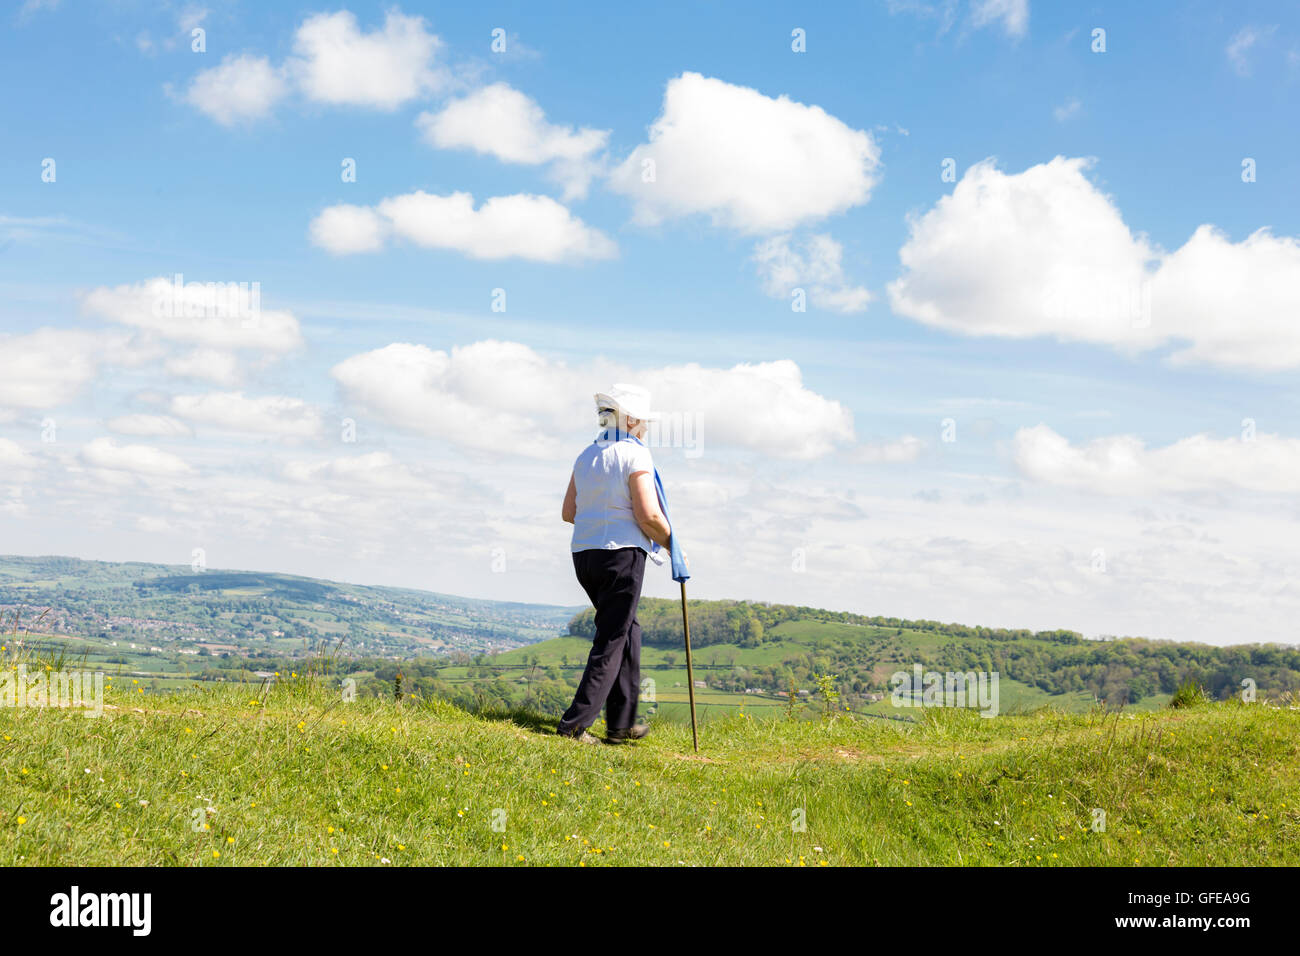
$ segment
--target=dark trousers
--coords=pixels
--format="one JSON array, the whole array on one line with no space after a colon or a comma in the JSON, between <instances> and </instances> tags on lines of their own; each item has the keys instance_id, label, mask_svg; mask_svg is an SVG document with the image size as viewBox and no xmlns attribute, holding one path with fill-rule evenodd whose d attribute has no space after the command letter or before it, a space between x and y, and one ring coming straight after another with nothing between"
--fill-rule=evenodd
<instances>
[{"instance_id":1,"label":"dark trousers","mask_svg":"<svg viewBox=\"0 0 1300 956\"><path fill-rule=\"evenodd\" d=\"M618 549L595 549L573 552L573 560L577 577L595 609L595 635L585 670L572 703L563 716L558 727L561 733L580 733L594 723L603 705L606 710L606 725L609 730L628 730L635 722L640 686L639 667L642 631L636 618L647 554L638 546Z\"/></svg>"}]
</instances>

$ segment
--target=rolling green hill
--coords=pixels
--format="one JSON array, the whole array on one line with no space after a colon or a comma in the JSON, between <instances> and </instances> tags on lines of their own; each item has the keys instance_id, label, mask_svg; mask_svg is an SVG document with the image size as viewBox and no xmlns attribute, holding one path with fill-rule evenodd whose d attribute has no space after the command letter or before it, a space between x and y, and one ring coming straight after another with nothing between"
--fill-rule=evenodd
<instances>
[{"instance_id":1,"label":"rolling green hill","mask_svg":"<svg viewBox=\"0 0 1300 956\"><path fill-rule=\"evenodd\" d=\"M553 723L528 713L471 715L443 702L340 697L338 681L299 678L273 684L256 693L227 685L150 698L128 685L109 691L103 718L55 708L0 708L0 866L23 865L742 865L1273 866L1300 865L1300 710L1261 703L1207 703L1148 714L1046 712L987 720L967 711L930 709L915 723L840 715L831 720L758 720L747 714L708 722L698 757L691 752L689 729L668 722L631 747L588 746L554 736Z\"/></svg>"},{"instance_id":2,"label":"rolling green hill","mask_svg":"<svg viewBox=\"0 0 1300 956\"><path fill-rule=\"evenodd\" d=\"M1011 713L1051 707L1080 714L1099 702L1143 711L1163 706L1183 683L1194 682L1220 700L1243 692L1248 681L1257 695L1279 697L1300 693L1300 648L1271 645L1214 646L1141 639L1089 640L1068 630L1034 632L864 616L810 608L714 600L690 603L694 656L698 711L705 716L734 712L772 715L785 709L793 690L800 712L815 712L828 706L816 683L819 676L832 676L839 707L867 715L911 719L915 709L893 706L894 674L920 666L924 671L999 674L1000 711ZM637 616L643 627L642 675L653 680L658 713L677 720L686 716L687 687L679 602L646 598ZM573 683L580 672L593 628L593 612L584 609L570 622L570 635L492 656L492 664L502 676L522 672L529 681L550 674ZM444 672L447 678L468 679L472 671Z\"/></svg>"},{"instance_id":3,"label":"rolling green hill","mask_svg":"<svg viewBox=\"0 0 1300 956\"><path fill-rule=\"evenodd\" d=\"M589 651L583 613L265 575L25 560L4 563L0 586L21 617L0 643L0 865L1008 865L1300 865L1300 708L1295 701L1297 649L1260 646L1217 648L1137 640L1089 641L1067 631L1028 633L844 615L815 609L705 601L691 607L707 637L695 657L702 752L691 753L684 654L674 641L676 602L646 601L643 665L651 737L628 747L585 746L552 733ZM989 720L967 708L894 706L890 675L913 668L999 670L999 715ZM43 674L83 667L105 671L102 717L89 721L75 706L15 705L9 674ZM1191 698L1170 708L1168 686L1185 681L1219 689L1224 701ZM55 634L26 627L43 596L61 620L41 619ZM160 642L143 645L116 636L120 624ZM1258 682L1253 703L1235 694L1243 675ZM490 655L483 650L498 638L522 645ZM576 633L523 644L562 625ZM442 648L407 638L446 635ZM1093 687L1118 692L1106 707Z\"/></svg>"},{"instance_id":4,"label":"rolling green hill","mask_svg":"<svg viewBox=\"0 0 1300 956\"><path fill-rule=\"evenodd\" d=\"M350 653L393 659L454 650L475 653L521 646L560 633L576 609L557 606L478 600L412 589L353 585L283 574L193 569L187 566L87 561L73 558L0 556L0 615L9 631L29 631L34 638L56 634L82 639L93 653L108 647L137 665L139 655L154 655L155 661L176 663L177 654L202 657L231 653L244 657L299 657L323 641L344 641ZM201 670L200 662L188 662L188 671Z\"/></svg>"}]
</instances>

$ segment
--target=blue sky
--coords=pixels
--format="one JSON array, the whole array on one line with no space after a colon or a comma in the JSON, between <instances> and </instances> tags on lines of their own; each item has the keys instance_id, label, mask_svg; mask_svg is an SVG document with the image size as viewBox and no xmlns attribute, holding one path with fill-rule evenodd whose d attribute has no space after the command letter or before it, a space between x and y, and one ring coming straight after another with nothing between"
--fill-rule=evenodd
<instances>
[{"instance_id":1,"label":"blue sky","mask_svg":"<svg viewBox=\"0 0 1300 956\"><path fill-rule=\"evenodd\" d=\"M700 447L656 449L703 596L771 599L912 617L1214 641L1293 639L1300 490L1300 284L1299 15L1281 3L1046 4L1032 0L893 0L856 4L666 4L647 10L499 5L63 3L16 4L0 28L0 76L8 85L0 160L0 340L10 380L0 399L0 551L189 563L196 547L212 567L262 568L503 598L579 603L557 510L569 463L589 431L588 396L616 376L643 381L669 410L699 425ZM158 323L147 315L152 280L180 273L193 282L258 283L264 317L255 329ZM655 182L641 178L645 156L659 163ZM1115 314L1148 295L1147 313Z\"/></svg>"}]
</instances>

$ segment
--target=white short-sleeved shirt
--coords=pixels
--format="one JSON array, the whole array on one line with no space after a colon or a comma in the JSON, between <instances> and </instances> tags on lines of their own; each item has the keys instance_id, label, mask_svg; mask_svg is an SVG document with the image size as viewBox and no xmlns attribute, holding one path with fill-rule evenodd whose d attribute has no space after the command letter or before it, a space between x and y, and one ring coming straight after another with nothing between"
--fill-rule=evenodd
<instances>
[{"instance_id":1,"label":"white short-sleeved shirt","mask_svg":"<svg viewBox=\"0 0 1300 956\"><path fill-rule=\"evenodd\" d=\"M631 438L614 441L596 440L575 459L573 470L576 493L576 513L570 551L640 547L649 554L654 550L652 541L643 533L635 520L629 486L629 477L640 470L654 475L654 465L649 449Z\"/></svg>"}]
</instances>

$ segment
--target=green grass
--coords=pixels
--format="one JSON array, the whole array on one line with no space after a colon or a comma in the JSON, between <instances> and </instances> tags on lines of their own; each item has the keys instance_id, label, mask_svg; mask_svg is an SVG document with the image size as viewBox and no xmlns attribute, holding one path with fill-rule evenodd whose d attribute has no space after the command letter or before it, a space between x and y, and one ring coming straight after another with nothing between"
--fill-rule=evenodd
<instances>
[{"instance_id":1,"label":"green grass","mask_svg":"<svg viewBox=\"0 0 1300 956\"><path fill-rule=\"evenodd\" d=\"M292 681L275 687L261 704L249 688L212 687L166 696L141 695L127 682L107 696L110 708L100 720L63 709L0 708L0 865L349 865L724 864L789 865L956 864L1035 866L1078 865L1300 865L1300 711L1261 704L1209 703L1139 715L1047 711L988 719L957 710L926 710L917 723L861 718L791 721L732 716L705 725L700 756L691 754L689 726L665 722L644 742L625 747L587 746L548 735L551 724L528 715L472 716L441 702L363 700L344 704L337 694ZM1107 812L1105 832L1093 832L1093 807ZM803 814L806 831L791 826Z\"/></svg>"}]
</instances>

